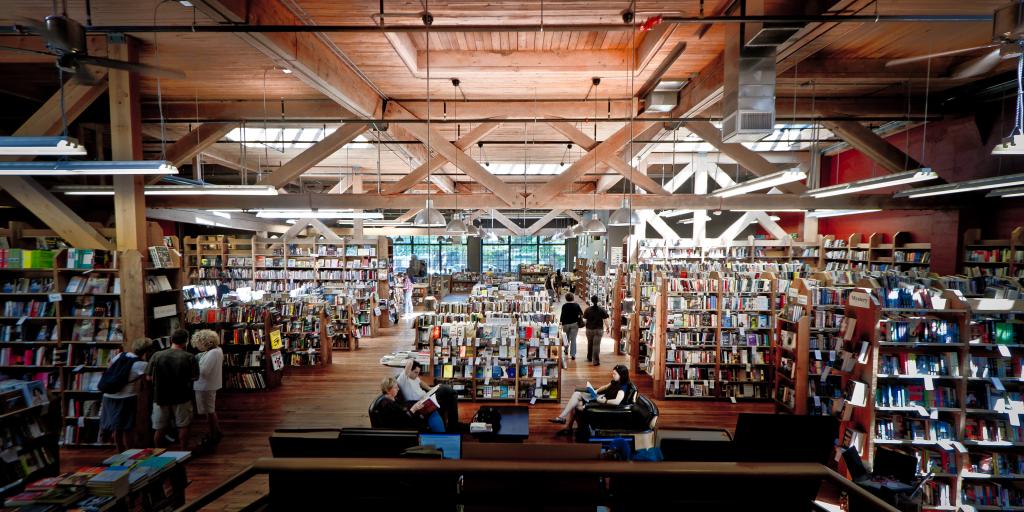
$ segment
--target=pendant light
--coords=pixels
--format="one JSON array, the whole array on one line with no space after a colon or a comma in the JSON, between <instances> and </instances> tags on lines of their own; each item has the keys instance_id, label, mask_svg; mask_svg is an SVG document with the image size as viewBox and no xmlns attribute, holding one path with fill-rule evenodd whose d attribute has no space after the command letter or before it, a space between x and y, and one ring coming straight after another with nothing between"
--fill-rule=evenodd
<instances>
[{"instance_id":1,"label":"pendant light","mask_svg":"<svg viewBox=\"0 0 1024 512\"><path fill-rule=\"evenodd\" d=\"M462 219L459 213L452 214L452 219L446 228L445 233L449 235L463 235L467 233L467 227L465 223ZM453 104L455 125L457 130L456 137L456 141L459 137L459 127L457 119L458 89L460 82L456 77L451 80L455 92ZM458 189L453 179L455 199L455 204L456 212L458 212ZM456 173L459 170L458 161L457 151L454 162Z\"/></svg>"},{"instance_id":2,"label":"pendant light","mask_svg":"<svg viewBox=\"0 0 1024 512\"><path fill-rule=\"evenodd\" d=\"M630 138L628 143L629 149L629 158L627 161L630 165L630 183L624 184L620 208L616 209L609 217L608 226L622 226L627 227L640 223L639 215L631 208L630 202L626 195L627 190L633 185L633 160L635 156L633 149L634 108L632 103L634 92L635 71L634 73L635 63L631 60L636 56L634 51L629 52L630 58L629 66L630 100L630 118L629 122L630 132ZM631 26L630 34L631 40L631 48L635 48L635 26Z\"/></svg>"},{"instance_id":3,"label":"pendant light","mask_svg":"<svg viewBox=\"0 0 1024 512\"><path fill-rule=\"evenodd\" d=\"M596 186L593 193L594 207L590 220L581 223L582 227L581 229L583 233L591 235L597 235L605 233L607 229L603 222L598 218L596 197L597 191ZM592 79L594 91L595 117L594 118L594 139L597 140L597 123L599 103L598 102L598 87L601 79L596 77ZM595 176L597 173L597 159L593 158L593 169Z\"/></svg>"},{"instance_id":4,"label":"pendant light","mask_svg":"<svg viewBox=\"0 0 1024 512\"><path fill-rule=\"evenodd\" d=\"M429 28L432 22L432 18L428 12L423 17L424 24L426 25L426 79L427 98L426 105L427 111L426 150L427 177L426 175L427 193L427 198L425 202L425 208L416 215L413 223L416 226L427 227L443 227L446 223L443 214L433 207L433 202L430 198L431 168L429 162L431 155L431 142L430 138L431 126L431 102L430 79L430 45Z\"/></svg>"}]
</instances>

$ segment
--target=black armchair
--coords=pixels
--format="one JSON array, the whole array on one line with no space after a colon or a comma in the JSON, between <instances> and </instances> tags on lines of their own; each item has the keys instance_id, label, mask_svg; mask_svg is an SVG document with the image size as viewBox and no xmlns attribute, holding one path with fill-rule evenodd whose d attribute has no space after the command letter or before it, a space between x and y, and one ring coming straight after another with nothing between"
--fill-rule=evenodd
<instances>
[{"instance_id":1,"label":"black armchair","mask_svg":"<svg viewBox=\"0 0 1024 512\"><path fill-rule=\"evenodd\" d=\"M577 432L577 439L585 440L592 436L601 436L650 431L654 429L659 415L659 411L655 403L639 393L636 387L631 385L625 401L628 405L608 405L590 401L579 414L579 428Z\"/></svg>"}]
</instances>

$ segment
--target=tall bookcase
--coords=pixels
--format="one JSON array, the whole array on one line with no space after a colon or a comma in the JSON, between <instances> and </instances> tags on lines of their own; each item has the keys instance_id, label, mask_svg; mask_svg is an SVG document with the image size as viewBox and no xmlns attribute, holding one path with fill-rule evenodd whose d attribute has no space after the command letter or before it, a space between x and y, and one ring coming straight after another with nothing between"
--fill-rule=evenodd
<instances>
[{"instance_id":1,"label":"tall bookcase","mask_svg":"<svg viewBox=\"0 0 1024 512\"><path fill-rule=\"evenodd\" d=\"M797 279L792 281L786 294L787 301L776 317L775 336L776 341L773 359L775 373L773 397L780 410L800 415L807 414L807 401L803 399L808 393L808 349L810 333L810 325L813 314L812 305L812 291L805 280Z\"/></svg>"},{"instance_id":2,"label":"tall bookcase","mask_svg":"<svg viewBox=\"0 0 1024 512\"><path fill-rule=\"evenodd\" d=\"M224 355L224 389L231 391L262 391L274 389L280 385L284 361L282 352L283 344L276 346L272 339L272 332L281 330L281 323L274 320L271 305L247 305L222 308L194 309L186 312L185 319L190 331L209 329L219 334Z\"/></svg>"},{"instance_id":3,"label":"tall bookcase","mask_svg":"<svg viewBox=\"0 0 1024 512\"><path fill-rule=\"evenodd\" d=\"M654 339L651 370L656 394L666 398L730 399L734 401L743 399L766 400L771 398L771 354L776 303L775 299L777 282L773 274L726 274L712 272L699 277L685 278L661 277L655 301Z\"/></svg>"},{"instance_id":4,"label":"tall bookcase","mask_svg":"<svg viewBox=\"0 0 1024 512\"><path fill-rule=\"evenodd\" d=\"M56 476L60 470L57 425L56 416L60 414L60 406L55 403L37 403L30 391L26 392L25 383L9 381L0 384L0 445L6 454L0 461L0 499L20 492L25 484L43 477Z\"/></svg>"},{"instance_id":5,"label":"tall bookcase","mask_svg":"<svg viewBox=\"0 0 1024 512\"><path fill-rule=\"evenodd\" d=\"M1007 238L991 239L982 239L982 229L970 229L965 232L963 240L964 255L963 260L963 274L970 276L1024 277L1024 227L1019 226L1010 231Z\"/></svg>"}]
</instances>

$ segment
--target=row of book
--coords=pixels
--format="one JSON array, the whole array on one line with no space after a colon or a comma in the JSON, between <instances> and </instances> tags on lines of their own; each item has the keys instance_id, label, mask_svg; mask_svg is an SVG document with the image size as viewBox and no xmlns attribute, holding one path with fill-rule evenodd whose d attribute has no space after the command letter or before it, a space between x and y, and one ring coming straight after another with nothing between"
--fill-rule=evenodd
<instances>
[{"instance_id":1,"label":"row of book","mask_svg":"<svg viewBox=\"0 0 1024 512\"><path fill-rule=\"evenodd\" d=\"M10 248L0 248L0 268L19 269L50 269L54 268L54 262L55 252L51 250L34 250Z\"/></svg>"},{"instance_id":2,"label":"row of book","mask_svg":"<svg viewBox=\"0 0 1024 512\"><path fill-rule=\"evenodd\" d=\"M5 293L49 293L55 290L53 278L33 278L23 277L3 282L0 286L0 292Z\"/></svg>"},{"instance_id":3,"label":"row of book","mask_svg":"<svg viewBox=\"0 0 1024 512\"><path fill-rule=\"evenodd\" d=\"M186 311L185 318L186 323L191 324L242 323L253 323L262 322L266 311L262 306L250 305L233 306L216 308L210 308L201 310L193 309Z\"/></svg>"},{"instance_id":4,"label":"row of book","mask_svg":"<svg viewBox=\"0 0 1024 512\"><path fill-rule=\"evenodd\" d=\"M55 303L44 301L37 301L33 300L24 302L18 301L7 301L4 303L3 316L16 318L21 317L30 317L34 318L41 317L54 317L56 313Z\"/></svg>"}]
</instances>

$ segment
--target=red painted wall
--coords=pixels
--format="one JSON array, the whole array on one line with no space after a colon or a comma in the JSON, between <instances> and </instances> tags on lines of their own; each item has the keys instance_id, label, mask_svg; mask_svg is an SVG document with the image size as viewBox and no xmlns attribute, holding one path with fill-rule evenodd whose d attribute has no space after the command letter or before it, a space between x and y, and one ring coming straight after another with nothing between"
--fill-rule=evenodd
<instances>
[{"instance_id":1,"label":"red painted wall","mask_svg":"<svg viewBox=\"0 0 1024 512\"><path fill-rule=\"evenodd\" d=\"M914 211L882 212L821 219L819 223L819 234L846 237L853 233L862 233L866 237L875 231L890 235L898 231L910 232L913 241L932 243L932 270L942 274L956 273L959 269L960 247L963 232L970 228L981 228L986 238L1006 238L1014 227L1024 224L1024 199L985 199L982 193L948 196L959 201L974 200L978 206L958 211ZM1004 135L1005 127L996 121L987 140L983 140L973 116L963 116L931 123L887 138L890 143L904 151L909 147L910 156L935 170L944 180L952 182L1005 174L1024 173L1024 157L993 157L990 150ZM821 187L877 176L884 173L874 162L855 149L822 159ZM897 189L877 192L888 195ZM926 142L922 154L922 140Z\"/></svg>"}]
</instances>

